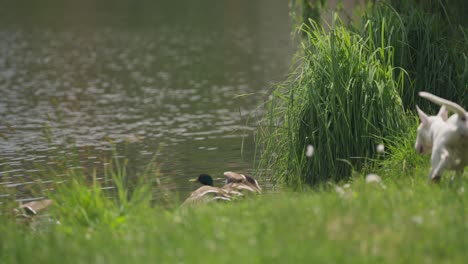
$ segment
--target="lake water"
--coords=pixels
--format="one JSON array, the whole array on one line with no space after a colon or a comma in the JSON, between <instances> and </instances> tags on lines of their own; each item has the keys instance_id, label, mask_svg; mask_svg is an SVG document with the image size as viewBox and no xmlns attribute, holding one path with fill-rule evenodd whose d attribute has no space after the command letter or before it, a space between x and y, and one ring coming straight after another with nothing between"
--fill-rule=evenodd
<instances>
[{"instance_id":1,"label":"lake water","mask_svg":"<svg viewBox=\"0 0 468 264\"><path fill-rule=\"evenodd\" d=\"M81 165L85 167L102 167L103 157L108 157L112 142L116 143L120 154L129 159L129 174L138 174L158 149L162 175L172 183L172 189L183 196L198 185L187 181L204 172L221 177L224 171L252 172L255 149L253 135L256 124L262 113L262 104L267 98L273 84L284 79L289 66L293 49L288 4L287 0L274 0L132 1L128 0L86 1L31 0L2 2L0 9L0 187L11 190L17 189L16 198L29 199L36 194L21 190L21 186L34 184L44 168L54 167L53 155L74 155L67 147L77 145ZM3 199L11 196L1 193Z\"/></svg>"}]
</instances>

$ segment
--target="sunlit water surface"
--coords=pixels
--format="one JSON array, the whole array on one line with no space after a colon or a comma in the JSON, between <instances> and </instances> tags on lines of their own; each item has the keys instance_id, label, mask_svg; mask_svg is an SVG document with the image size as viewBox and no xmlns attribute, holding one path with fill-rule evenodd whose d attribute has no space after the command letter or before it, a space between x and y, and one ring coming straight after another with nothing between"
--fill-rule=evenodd
<instances>
[{"instance_id":1,"label":"sunlit water surface","mask_svg":"<svg viewBox=\"0 0 468 264\"><path fill-rule=\"evenodd\" d=\"M26 187L35 185L47 171L57 165L57 156L74 157L80 161L77 167L102 169L105 158L109 157L113 144L117 146L119 155L129 160L128 175L138 175L157 152L163 180L169 189L183 196L198 186L187 181L203 172L222 177L222 172L229 170L251 173L255 162L254 130L262 112L262 106L274 83L283 80L291 60L291 24L288 14L288 1L280 0L140 1L136 4L132 1L85 1L81 3L48 0L3 4L0 13L0 185L3 190L0 199L28 199L40 197L42 192L32 192Z\"/></svg>"}]
</instances>

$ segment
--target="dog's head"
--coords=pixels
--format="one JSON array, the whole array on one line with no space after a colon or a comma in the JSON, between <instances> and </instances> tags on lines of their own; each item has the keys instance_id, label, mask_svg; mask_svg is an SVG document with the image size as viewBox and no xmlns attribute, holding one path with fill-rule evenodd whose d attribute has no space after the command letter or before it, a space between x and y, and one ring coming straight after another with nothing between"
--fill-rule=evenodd
<instances>
[{"instance_id":1,"label":"dog's head","mask_svg":"<svg viewBox=\"0 0 468 264\"><path fill-rule=\"evenodd\" d=\"M434 122L438 120L445 122L448 118L448 110L443 106L440 108L439 113L435 116L429 116L422 111L417 105L416 107L417 111L421 122L417 130L417 135L416 139L415 148L416 152L420 154L428 154L432 152L432 145L433 143L431 127Z\"/></svg>"}]
</instances>

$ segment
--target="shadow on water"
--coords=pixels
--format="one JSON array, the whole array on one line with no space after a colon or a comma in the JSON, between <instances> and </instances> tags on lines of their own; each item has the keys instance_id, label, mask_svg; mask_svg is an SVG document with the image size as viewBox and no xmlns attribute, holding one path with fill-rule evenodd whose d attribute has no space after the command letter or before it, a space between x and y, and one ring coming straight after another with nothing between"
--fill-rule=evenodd
<instances>
[{"instance_id":1,"label":"shadow on water","mask_svg":"<svg viewBox=\"0 0 468 264\"><path fill-rule=\"evenodd\" d=\"M279 0L141 1L120 0L116 1L21 1L4 2L0 12L0 165L0 185L15 187L15 182L32 184L40 175L37 168L55 165L49 161L54 146L64 147L73 144L82 152L83 166L100 166L100 159L110 153L110 141L115 142L129 160L129 172L136 172L145 166L159 146L164 146L160 156L162 173L175 183L174 191L186 192L196 187L186 181L202 172L218 175L227 170L248 171L252 169L254 157L253 132L256 120L261 111L259 107L268 95L271 84L282 79L289 65L292 49L290 38L291 23L288 14L288 1ZM23 193L22 198L28 198L29 193ZM51 132L45 136L44 129Z\"/></svg>"}]
</instances>

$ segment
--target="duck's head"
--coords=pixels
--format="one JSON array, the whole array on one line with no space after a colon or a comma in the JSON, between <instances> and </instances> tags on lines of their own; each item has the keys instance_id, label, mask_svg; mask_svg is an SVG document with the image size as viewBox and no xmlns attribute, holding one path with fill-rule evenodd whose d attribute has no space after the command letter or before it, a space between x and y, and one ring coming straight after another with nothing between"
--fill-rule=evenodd
<instances>
[{"instance_id":1,"label":"duck's head","mask_svg":"<svg viewBox=\"0 0 468 264\"><path fill-rule=\"evenodd\" d=\"M200 174L197 179L196 181L204 185L213 186L213 179L210 175L206 174Z\"/></svg>"}]
</instances>

